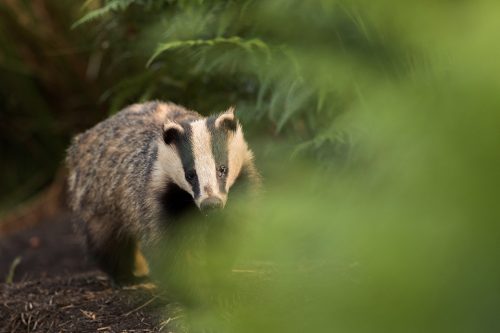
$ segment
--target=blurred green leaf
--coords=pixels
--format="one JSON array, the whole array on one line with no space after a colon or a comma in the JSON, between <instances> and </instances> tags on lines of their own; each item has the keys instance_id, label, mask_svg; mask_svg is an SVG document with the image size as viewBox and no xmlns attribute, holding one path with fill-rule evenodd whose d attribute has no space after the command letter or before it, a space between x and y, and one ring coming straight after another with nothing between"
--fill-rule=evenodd
<instances>
[{"instance_id":1,"label":"blurred green leaf","mask_svg":"<svg viewBox=\"0 0 500 333\"><path fill-rule=\"evenodd\" d=\"M160 44L154 53L148 61L146 66L150 66L153 61L161 54L167 51L174 50L180 48L190 48L204 46L216 46L220 44L227 44L232 45L243 48L248 51L252 51L253 48L261 49L268 53L269 49L265 43L258 39L244 40L239 37L234 37L224 38L220 37L212 39L204 40L194 40L174 41L166 43Z\"/></svg>"}]
</instances>

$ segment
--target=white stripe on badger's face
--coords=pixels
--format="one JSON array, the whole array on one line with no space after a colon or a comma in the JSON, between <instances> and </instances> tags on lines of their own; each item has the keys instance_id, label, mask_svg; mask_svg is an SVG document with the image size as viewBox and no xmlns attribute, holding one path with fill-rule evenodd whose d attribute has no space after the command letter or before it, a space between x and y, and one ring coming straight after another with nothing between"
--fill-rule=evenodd
<instances>
[{"instance_id":1,"label":"white stripe on badger's face","mask_svg":"<svg viewBox=\"0 0 500 333\"><path fill-rule=\"evenodd\" d=\"M227 194L220 193L216 172L216 165L212 151L211 136L207 128L206 119L202 119L191 123L192 135L191 139L195 169L197 174L200 193L199 197L194 199L198 207L200 207L201 202L208 197L216 197L222 200L223 204L225 205L227 198Z\"/></svg>"},{"instance_id":2,"label":"white stripe on badger's face","mask_svg":"<svg viewBox=\"0 0 500 333\"><path fill-rule=\"evenodd\" d=\"M231 135L228 139L228 167L229 171L227 176L226 185L226 192L229 192L230 187L234 184L239 174L245 160L249 158L247 155L248 151L247 145L245 141L243 136L243 132L240 125L238 126L235 133Z\"/></svg>"},{"instance_id":3,"label":"white stripe on badger's face","mask_svg":"<svg viewBox=\"0 0 500 333\"><path fill-rule=\"evenodd\" d=\"M162 190L168 179L172 181L193 196L194 194L190 184L186 181L181 159L180 158L175 148L160 141L158 144L158 159L154 166L152 177L152 183L155 189Z\"/></svg>"}]
</instances>

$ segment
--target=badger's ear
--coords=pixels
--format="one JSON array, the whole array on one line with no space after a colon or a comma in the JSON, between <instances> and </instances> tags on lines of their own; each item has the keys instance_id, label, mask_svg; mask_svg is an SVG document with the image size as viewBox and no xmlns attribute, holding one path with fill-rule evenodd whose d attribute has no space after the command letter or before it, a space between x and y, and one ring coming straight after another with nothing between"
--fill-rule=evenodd
<instances>
[{"instance_id":1,"label":"badger's ear","mask_svg":"<svg viewBox=\"0 0 500 333\"><path fill-rule=\"evenodd\" d=\"M168 145L172 144L175 141L184 133L184 128L183 130L182 126L177 123L170 121L168 121L164 123L163 130L163 138L164 142Z\"/></svg>"},{"instance_id":2,"label":"badger's ear","mask_svg":"<svg viewBox=\"0 0 500 333\"><path fill-rule=\"evenodd\" d=\"M238 122L234 114L234 107L230 107L228 110L223 113L219 115L215 121L215 127L219 129L224 129L232 131L236 131Z\"/></svg>"}]
</instances>

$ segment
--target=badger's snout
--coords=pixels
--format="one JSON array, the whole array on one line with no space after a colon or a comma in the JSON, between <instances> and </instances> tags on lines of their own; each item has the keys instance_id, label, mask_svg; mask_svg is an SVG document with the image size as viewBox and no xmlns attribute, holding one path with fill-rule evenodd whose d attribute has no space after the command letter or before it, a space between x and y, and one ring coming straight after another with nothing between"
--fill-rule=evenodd
<instances>
[{"instance_id":1,"label":"badger's snout","mask_svg":"<svg viewBox=\"0 0 500 333\"><path fill-rule=\"evenodd\" d=\"M211 197L204 199L200 204L200 210L205 213L208 213L219 210L223 208L223 201L220 199L216 197Z\"/></svg>"}]
</instances>

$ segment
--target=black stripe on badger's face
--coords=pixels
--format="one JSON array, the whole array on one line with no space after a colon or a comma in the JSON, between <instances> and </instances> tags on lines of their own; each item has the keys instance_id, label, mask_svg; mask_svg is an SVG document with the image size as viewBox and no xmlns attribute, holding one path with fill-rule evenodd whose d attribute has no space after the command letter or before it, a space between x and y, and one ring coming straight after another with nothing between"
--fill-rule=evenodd
<instances>
[{"instance_id":1,"label":"black stripe on badger's face","mask_svg":"<svg viewBox=\"0 0 500 333\"><path fill-rule=\"evenodd\" d=\"M221 191L219 181L220 177L217 176L218 167L214 154L212 142L213 133L210 132L207 123L208 119L204 118L190 123L192 134L191 141L195 167L198 178L200 189L200 196L194 200L199 207L204 200L210 198L219 198L224 206L227 198L225 191ZM217 150L217 154L219 154L220 150Z\"/></svg>"},{"instance_id":2,"label":"black stripe on badger's face","mask_svg":"<svg viewBox=\"0 0 500 333\"><path fill-rule=\"evenodd\" d=\"M200 186L198 178L196 171L194 158L194 154L192 146L192 130L189 124L182 125L184 132L174 143L179 155L181 160L184 173L184 177L191 187L194 195L194 199L197 199L200 195Z\"/></svg>"},{"instance_id":3,"label":"black stripe on badger's face","mask_svg":"<svg viewBox=\"0 0 500 333\"><path fill-rule=\"evenodd\" d=\"M219 189L220 193L226 193L226 184L229 164L228 157L228 140L229 134L228 130L224 129L216 129L215 122L218 116L213 116L208 118L206 123L207 129L210 134L211 140L211 146L216 168L216 175Z\"/></svg>"}]
</instances>

